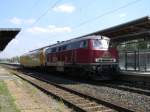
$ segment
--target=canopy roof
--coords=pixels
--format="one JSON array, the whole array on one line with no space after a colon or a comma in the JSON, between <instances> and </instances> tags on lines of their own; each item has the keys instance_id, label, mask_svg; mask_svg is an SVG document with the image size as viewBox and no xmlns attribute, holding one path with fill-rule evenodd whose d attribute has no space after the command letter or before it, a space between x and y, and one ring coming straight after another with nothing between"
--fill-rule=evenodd
<instances>
[{"instance_id":1,"label":"canopy roof","mask_svg":"<svg viewBox=\"0 0 150 112\"><path fill-rule=\"evenodd\" d=\"M0 28L0 51L4 50L4 49L10 41L14 38L15 38L15 36L19 33L21 29L17 28Z\"/></svg>"},{"instance_id":2,"label":"canopy roof","mask_svg":"<svg viewBox=\"0 0 150 112\"><path fill-rule=\"evenodd\" d=\"M108 28L103 30L97 31L96 32L85 35L83 36L96 35L101 35L106 36L110 38L111 38L112 41L120 41L131 40L137 38L150 37L150 17L148 16L138 19L122 24L112 27Z\"/></svg>"}]
</instances>

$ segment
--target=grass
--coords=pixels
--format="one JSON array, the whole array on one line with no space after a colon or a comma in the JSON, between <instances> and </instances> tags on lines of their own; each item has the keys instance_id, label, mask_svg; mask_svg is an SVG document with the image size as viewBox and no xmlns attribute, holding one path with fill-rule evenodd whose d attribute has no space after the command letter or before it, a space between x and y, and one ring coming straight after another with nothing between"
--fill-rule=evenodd
<instances>
[{"instance_id":1,"label":"grass","mask_svg":"<svg viewBox=\"0 0 150 112\"><path fill-rule=\"evenodd\" d=\"M15 102L15 101L9 92L6 85L5 85L4 81L0 81L0 112L20 112L20 111L16 106L14 102Z\"/></svg>"},{"instance_id":2,"label":"grass","mask_svg":"<svg viewBox=\"0 0 150 112\"><path fill-rule=\"evenodd\" d=\"M38 91L38 89L27 82L21 79L20 79L23 84L24 88L28 88L28 91L29 89L31 94L33 97L35 93L36 94Z\"/></svg>"},{"instance_id":3,"label":"grass","mask_svg":"<svg viewBox=\"0 0 150 112\"><path fill-rule=\"evenodd\" d=\"M51 103L52 107L51 105L52 109L52 112L71 112L66 109L69 109L70 110L69 108L67 108L62 100L59 101L61 102L54 101L56 100L52 98L52 105ZM38 89L27 82L21 79L20 79L23 84L21 85L24 87L29 89L30 91L30 93L32 97L36 94L39 93L39 89ZM8 69L8 71L12 73L13 74L18 74L18 72ZM72 108L71 111L72 110L73 110Z\"/></svg>"}]
</instances>

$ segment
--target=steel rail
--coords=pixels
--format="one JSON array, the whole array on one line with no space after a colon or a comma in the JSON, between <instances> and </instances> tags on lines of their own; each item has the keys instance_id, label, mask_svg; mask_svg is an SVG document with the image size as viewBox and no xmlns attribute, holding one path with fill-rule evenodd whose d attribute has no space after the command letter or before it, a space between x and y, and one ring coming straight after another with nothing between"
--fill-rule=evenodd
<instances>
[{"instance_id":1,"label":"steel rail","mask_svg":"<svg viewBox=\"0 0 150 112\"><path fill-rule=\"evenodd\" d=\"M97 110L98 108L102 108L100 107L107 109L105 110L115 111L113 110L117 111L126 112L129 111L127 112L132 112L134 111L127 108L116 105L118 104L113 104L109 102L95 98L91 96L87 95L84 94L69 88L67 88L63 86L49 81L40 77L38 77L34 75L28 74L23 74L25 75L24 77L21 75L16 74L18 73L13 73L22 79L25 80L38 88L46 93L51 95L58 99L60 99L65 103L70 106L74 108L75 110L80 111L86 112L89 111L91 112L90 108L92 109L96 109ZM59 95L57 96L56 94L50 93L52 92L45 89L46 88L41 87L37 84L35 83L35 79L32 82L30 79L30 82L28 78L27 80L27 76L33 77L36 78L36 80L42 81L43 83L47 83L47 84L55 86L57 88L64 90L80 97L79 99L82 98L80 99L84 98L89 101L87 104L87 105L89 106L88 103L95 102L93 103L97 106L95 108L94 106L88 107L87 108L88 109L87 111L85 106L83 110L82 105L83 104L75 104L71 101L66 100L65 98L59 96ZM104 109L103 111L105 112Z\"/></svg>"}]
</instances>

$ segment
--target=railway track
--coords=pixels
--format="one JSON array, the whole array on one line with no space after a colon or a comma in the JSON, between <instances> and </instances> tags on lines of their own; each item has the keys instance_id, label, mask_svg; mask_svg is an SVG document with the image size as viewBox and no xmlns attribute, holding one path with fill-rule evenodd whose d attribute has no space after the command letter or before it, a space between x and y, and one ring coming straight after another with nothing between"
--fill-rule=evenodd
<instances>
[{"instance_id":1,"label":"railway track","mask_svg":"<svg viewBox=\"0 0 150 112\"><path fill-rule=\"evenodd\" d=\"M123 82L123 81L118 83L118 81L116 82L112 81L111 83L111 81L107 82L109 81L105 82L97 82L81 80L81 82L94 85L99 86L103 86L112 88L121 90L125 91L134 92L132 93L137 93L150 96L150 88L149 87L145 87L141 86L142 87L136 87L137 85L135 87L135 85L128 82ZM19 67L19 65L18 65L14 64L16 65L8 64L6 65L10 66ZM75 79L70 79L73 80Z\"/></svg>"},{"instance_id":2,"label":"railway track","mask_svg":"<svg viewBox=\"0 0 150 112\"><path fill-rule=\"evenodd\" d=\"M133 112L133 111L123 107L118 106L117 104L113 104L105 101L94 98L90 96L84 94L71 89L49 81L43 78L35 76L36 75L28 74L22 74L15 71L12 72L12 73L35 86L44 92L49 95L51 95L59 100L61 100L66 104L73 108L75 109L73 110L84 112L118 112Z\"/></svg>"},{"instance_id":3,"label":"railway track","mask_svg":"<svg viewBox=\"0 0 150 112\"><path fill-rule=\"evenodd\" d=\"M92 84L98 86L103 86L112 88L116 89L130 92L135 93L141 94L145 95L150 96L150 90L148 89L142 89L142 87L135 87L132 83L132 86L130 83L130 86L128 82L124 83L125 82L120 83L116 82L118 83L114 82L91 82L90 80L89 84Z\"/></svg>"},{"instance_id":4,"label":"railway track","mask_svg":"<svg viewBox=\"0 0 150 112\"><path fill-rule=\"evenodd\" d=\"M142 87L144 86L135 87L138 85L133 84L132 85L130 81L130 83L128 82L121 81L123 82L116 81L118 82L111 81L107 82L109 81L105 82L94 82L90 80L82 80L82 78L79 82L90 84L97 86L103 86L112 88L121 90L126 91L127 91L140 94L146 95L150 96L150 88L148 87ZM19 65L15 64L14 65L10 64L6 64L9 66L19 67ZM74 78L71 78L71 80L74 80Z\"/></svg>"},{"instance_id":5,"label":"railway track","mask_svg":"<svg viewBox=\"0 0 150 112\"><path fill-rule=\"evenodd\" d=\"M69 86L71 84L77 84L82 83L80 84L84 83L86 88L87 86L85 85L90 85L88 86L91 87L93 86L93 89L91 88L91 93L92 91L93 90L94 90L94 87L97 91L97 88L102 87L106 87L107 90L107 87L112 88L115 90L115 89L122 90L122 92L125 91L127 91L128 94L128 90L131 94L134 93L139 93L136 95L140 95L141 93L142 97L144 94L145 98L147 96L149 96L150 90L134 87L130 87L133 85L128 85L128 83L124 85L124 82L121 82L121 84L113 82L100 82L96 83L92 81L92 82L87 81L77 80L73 78L73 79L69 77L70 78L66 77L58 77L58 75L54 76L50 76L46 73L41 73L40 71L40 73L34 70L35 71L30 70L26 70L18 68L16 69L20 71L18 72L20 72L24 74L31 75L33 78L33 76L38 79L41 80L45 79L44 80L44 83L46 78L47 83L53 83L51 82L61 85L61 86L66 83L67 84L68 82ZM101 101L100 99L100 104L107 106L105 107L110 107L110 108L115 110L112 110L112 111L116 110L117 111L122 111L124 110L115 109L114 108L113 106L114 105L118 108L120 106L124 108L124 109L126 108L130 110L125 110L126 111L130 111L134 110L132 111L139 110L133 106L133 108L126 106L123 104L120 105L119 101L118 103L114 100L113 102L109 103L107 102L109 101L104 101L106 99L104 99ZM10 69L15 70L15 68L13 67L5 66L8 68L12 68ZM92 97L96 98L100 98L98 97L96 97L92 95ZM85 93L81 91L81 94L83 94ZM65 87L66 89L66 84ZM113 105L112 105L109 104L113 104Z\"/></svg>"}]
</instances>

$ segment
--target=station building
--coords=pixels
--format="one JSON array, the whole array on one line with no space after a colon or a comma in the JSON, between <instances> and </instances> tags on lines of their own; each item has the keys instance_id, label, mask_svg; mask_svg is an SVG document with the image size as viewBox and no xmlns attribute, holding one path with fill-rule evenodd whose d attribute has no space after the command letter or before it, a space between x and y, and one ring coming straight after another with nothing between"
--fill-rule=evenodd
<instances>
[{"instance_id":1,"label":"station building","mask_svg":"<svg viewBox=\"0 0 150 112\"><path fill-rule=\"evenodd\" d=\"M15 38L15 36L19 33L21 29L17 28L0 28L0 52L4 50L8 43L14 38Z\"/></svg>"},{"instance_id":2,"label":"station building","mask_svg":"<svg viewBox=\"0 0 150 112\"><path fill-rule=\"evenodd\" d=\"M112 46L117 48L119 52L119 65L121 70L127 70L138 71L142 71L147 72L145 71L150 71L150 17L148 16L141 18L122 24L109 28L99 31L87 35L85 36L94 35L103 35L111 38L111 42Z\"/></svg>"}]
</instances>

